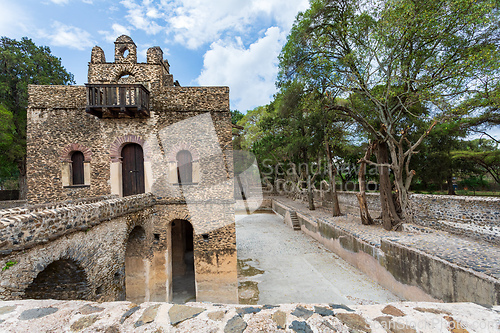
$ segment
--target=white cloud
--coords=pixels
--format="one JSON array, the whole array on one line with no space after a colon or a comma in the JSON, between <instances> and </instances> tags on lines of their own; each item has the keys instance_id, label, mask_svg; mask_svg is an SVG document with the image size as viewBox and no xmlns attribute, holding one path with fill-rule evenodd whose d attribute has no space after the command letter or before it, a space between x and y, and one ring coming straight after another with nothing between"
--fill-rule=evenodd
<instances>
[{"instance_id":1,"label":"white cloud","mask_svg":"<svg viewBox=\"0 0 500 333\"><path fill-rule=\"evenodd\" d=\"M31 20L31 18L27 11L22 7L14 2L9 0L0 0L0 36L5 36L11 38L19 38L26 35L28 31L30 31L29 27Z\"/></svg>"},{"instance_id":2,"label":"white cloud","mask_svg":"<svg viewBox=\"0 0 500 333\"><path fill-rule=\"evenodd\" d=\"M216 1L210 0L162 0L158 1L144 0L122 0L121 4L126 8L128 13L127 17L135 28L144 31L149 34L156 34L165 29L170 38L191 49L196 49L205 44L229 37L233 37L238 34L248 34L260 20L269 20L275 23L284 31L288 31L292 24L298 11L302 11L308 8L308 0L220 0Z\"/></svg>"},{"instance_id":3,"label":"white cloud","mask_svg":"<svg viewBox=\"0 0 500 333\"><path fill-rule=\"evenodd\" d=\"M231 90L230 94L233 104L230 108L244 111L268 103L271 99L272 95L276 92L275 83L277 72L277 57L286 39L286 34L277 27L272 27L267 30L265 35L247 48L243 46L240 38L231 44L220 41L213 43L204 57L204 67L201 74L197 79L199 85L228 85Z\"/></svg>"},{"instance_id":4,"label":"white cloud","mask_svg":"<svg viewBox=\"0 0 500 333\"><path fill-rule=\"evenodd\" d=\"M52 24L52 29L50 33L42 30L39 31L39 35L50 40L50 45L57 46L68 47L80 50L85 50L96 44L91 38L91 34L86 31L80 28L72 26L69 26L57 21Z\"/></svg>"},{"instance_id":5,"label":"white cloud","mask_svg":"<svg viewBox=\"0 0 500 333\"><path fill-rule=\"evenodd\" d=\"M50 0L51 2L59 5L63 5L68 3L70 1L68 0Z\"/></svg>"},{"instance_id":6,"label":"white cloud","mask_svg":"<svg viewBox=\"0 0 500 333\"><path fill-rule=\"evenodd\" d=\"M128 28L117 23L113 23L111 29L112 27L112 31L98 31L99 34L104 35L105 40L109 42L113 42L117 39L116 38L122 35L130 35L130 28Z\"/></svg>"},{"instance_id":7,"label":"white cloud","mask_svg":"<svg viewBox=\"0 0 500 333\"><path fill-rule=\"evenodd\" d=\"M152 19L157 19L163 17L164 15L160 13L157 9L151 2L152 1L144 0L142 4L138 4L133 0L122 0L121 3L126 8L128 12L127 17L132 25L137 29L142 30L148 34L153 35L163 30L162 26Z\"/></svg>"}]
</instances>

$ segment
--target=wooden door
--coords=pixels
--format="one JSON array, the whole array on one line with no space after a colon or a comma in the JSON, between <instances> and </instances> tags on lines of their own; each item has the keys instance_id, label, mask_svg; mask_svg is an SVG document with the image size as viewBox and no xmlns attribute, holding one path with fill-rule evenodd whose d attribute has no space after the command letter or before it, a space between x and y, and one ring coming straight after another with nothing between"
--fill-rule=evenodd
<instances>
[{"instance_id":1,"label":"wooden door","mask_svg":"<svg viewBox=\"0 0 500 333\"><path fill-rule=\"evenodd\" d=\"M123 196L126 196L143 193L145 192L144 171L144 164L143 151L141 146L137 144L128 144L122 148L122 174Z\"/></svg>"}]
</instances>

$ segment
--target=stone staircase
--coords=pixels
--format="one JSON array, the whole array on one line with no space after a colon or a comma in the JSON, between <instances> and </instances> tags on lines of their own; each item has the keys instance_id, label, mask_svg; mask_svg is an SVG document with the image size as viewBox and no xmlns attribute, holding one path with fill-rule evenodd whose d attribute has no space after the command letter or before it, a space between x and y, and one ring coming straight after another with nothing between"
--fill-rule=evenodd
<instances>
[{"instance_id":1,"label":"stone staircase","mask_svg":"<svg viewBox=\"0 0 500 333\"><path fill-rule=\"evenodd\" d=\"M296 211L290 211L290 216L292 224L294 230L301 230L301 226L299 221L298 218Z\"/></svg>"}]
</instances>

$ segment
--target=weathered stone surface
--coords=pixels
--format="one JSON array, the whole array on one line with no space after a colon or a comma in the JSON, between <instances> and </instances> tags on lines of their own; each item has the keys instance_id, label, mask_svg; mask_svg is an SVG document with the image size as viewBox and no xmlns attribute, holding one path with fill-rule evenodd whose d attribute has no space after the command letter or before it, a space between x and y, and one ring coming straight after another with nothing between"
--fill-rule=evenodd
<instances>
[{"instance_id":1,"label":"weathered stone surface","mask_svg":"<svg viewBox=\"0 0 500 333\"><path fill-rule=\"evenodd\" d=\"M271 317L273 321L277 324L277 328L280 329L284 329L286 326L286 313L282 311L276 311Z\"/></svg>"},{"instance_id":2,"label":"weathered stone surface","mask_svg":"<svg viewBox=\"0 0 500 333\"><path fill-rule=\"evenodd\" d=\"M420 312L424 312L436 314L444 314L451 315L451 313L447 311L438 309L430 308L425 308L417 307L413 309Z\"/></svg>"},{"instance_id":3,"label":"weathered stone surface","mask_svg":"<svg viewBox=\"0 0 500 333\"><path fill-rule=\"evenodd\" d=\"M382 311L382 313L393 316L400 317L405 316L405 313L403 312L399 309L391 305L387 305Z\"/></svg>"},{"instance_id":4,"label":"weathered stone surface","mask_svg":"<svg viewBox=\"0 0 500 333\"><path fill-rule=\"evenodd\" d=\"M219 321L223 319L225 314L223 311L214 311L216 312L211 312L207 314L208 318L215 321Z\"/></svg>"},{"instance_id":5,"label":"weathered stone surface","mask_svg":"<svg viewBox=\"0 0 500 333\"><path fill-rule=\"evenodd\" d=\"M239 308L238 307L237 312L239 315L243 315L252 313L254 314L260 312L262 309L258 307L246 307L244 308Z\"/></svg>"},{"instance_id":6,"label":"weathered stone surface","mask_svg":"<svg viewBox=\"0 0 500 333\"><path fill-rule=\"evenodd\" d=\"M364 318L357 314L343 313L337 313L336 316L339 319L346 325L351 328L364 332L371 333L371 329L369 324L366 322Z\"/></svg>"},{"instance_id":7,"label":"weathered stone surface","mask_svg":"<svg viewBox=\"0 0 500 333\"><path fill-rule=\"evenodd\" d=\"M14 305L15 306L6 306L0 307L0 315L6 314L11 312L13 311L18 307Z\"/></svg>"},{"instance_id":8,"label":"weathered stone surface","mask_svg":"<svg viewBox=\"0 0 500 333\"><path fill-rule=\"evenodd\" d=\"M125 320L129 317L134 313L140 309L140 306L134 306L125 312L122 316L120 320L120 323L123 324Z\"/></svg>"},{"instance_id":9,"label":"weathered stone surface","mask_svg":"<svg viewBox=\"0 0 500 333\"><path fill-rule=\"evenodd\" d=\"M335 304L331 303L329 304L328 304L331 308L335 310L336 309L340 309L345 310L350 312L354 312L354 310L345 305L341 304Z\"/></svg>"},{"instance_id":10,"label":"weathered stone surface","mask_svg":"<svg viewBox=\"0 0 500 333\"><path fill-rule=\"evenodd\" d=\"M325 307L321 307L315 306L314 309L315 309L314 312L320 314L322 316L333 316L334 314L334 312L332 310Z\"/></svg>"},{"instance_id":11,"label":"weathered stone surface","mask_svg":"<svg viewBox=\"0 0 500 333\"><path fill-rule=\"evenodd\" d=\"M469 332L465 327L465 326L460 323L450 316L444 316L443 318L449 322L449 331L452 333L469 333Z\"/></svg>"},{"instance_id":12,"label":"weathered stone surface","mask_svg":"<svg viewBox=\"0 0 500 333\"><path fill-rule=\"evenodd\" d=\"M146 324L153 322L157 314L158 310L158 308L162 305L158 304L147 308L143 313L139 319L134 325L135 327L139 327Z\"/></svg>"},{"instance_id":13,"label":"weathered stone surface","mask_svg":"<svg viewBox=\"0 0 500 333\"><path fill-rule=\"evenodd\" d=\"M205 311L205 309L203 308L193 307L182 305L174 305L170 308L169 312L169 316L171 324L172 325L176 325L183 321L196 317L196 316Z\"/></svg>"},{"instance_id":14,"label":"weathered stone surface","mask_svg":"<svg viewBox=\"0 0 500 333\"><path fill-rule=\"evenodd\" d=\"M228 321L224 329L224 333L241 333L246 329L247 325L247 324L240 315L236 315Z\"/></svg>"},{"instance_id":15,"label":"weathered stone surface","mask_svg":"<svg viewBox=\"0 0 500 333\"><path fill-rule=\"evenodd\" d=\"M384 328L387 332L394 333L417 333L417 331L413 328L402 323L397 322L393 321L391 316L381 316L374 319L374 321L376 321L380 323L383 329Z\"/></svg>"},{"instance_id":16,"label":"weathered stone surface","mask_svg":"<svg viewBox=\"0 0 500 333\"><path fill-rule=\"evenodd\" d=\"M99 315L91 315L93 316L89 316L83 317L74 322L70 327L72 331L77 332L78 332L92 325L99 319Z\"/></svg>"},{"instance_id":17,"label":"weathered stone surface","mask_svg":"<svg viewBox=\"0 0 500 333\"><path fill-rule=\"evenodd\" d=\"M120 333L120 328L119 330L118 326L114 325L109 327L105 330L105 333Z\"/></svg>"},{"instance_id":18,"label":"weathered stone surface","mask_svg":"<svg viewBox=\"0 0 500 333\"><path fill-rule=\"evenodd\" d=\"M312 333L313 331L311 328L306 322L302 321L293 321L291 325L288 327L292 330L298 333Z\"/></svg>"},{"instance_id":19,"label":"weathered stone surface","mask_svg":"<svg viewBox=\"0 0 500 333\"><path fill-rule=\"evenodd\" d=\"M22 312L19 318L21 320L28 320L40 318L50 315L58 311L58 308L52 307L48 307L44 308L39 308L29 309Z\"/></svg>"},{"instance_id":20,"label":"weathered stone surface","mask_svg":"<svg viewBox=\"0 0 500 333\"><path fill-rule=\"evenodd\" d=\"M78 310L82 315L86 315L103 311L104 309L105 308L89 305L91 304L86 304Z\"/></svg>"},{"instance_id":21,"label":"weathered stone surface","mask_svg":"<svg viewBox=\"0 0 500 333\"><path fill-rule=\"evenodd\" d=\"M302 318L307 320L310 316L311 317L314 312L305 308L301 306L298 306L291 314L297 317Z\"/></svg>"}]
</instances>

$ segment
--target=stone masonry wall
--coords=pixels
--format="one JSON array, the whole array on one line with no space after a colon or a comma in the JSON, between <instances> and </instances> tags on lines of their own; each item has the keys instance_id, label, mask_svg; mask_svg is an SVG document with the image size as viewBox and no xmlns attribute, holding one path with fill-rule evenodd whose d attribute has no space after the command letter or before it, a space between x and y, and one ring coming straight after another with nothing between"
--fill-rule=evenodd
<instances>
[{"instance_id":1,"label":"stone masonry wall","mask_svg":"<svg viewBox=\"0 0 500 333\"><path fill-rule=\"evenodd\" d=\"M500 198L489 197L452 196L417 194L412 194L411 199L414 212L414 223L422 226L450 232L491 242L496 244L500 244ZM359 214L359 206L355 192L338 191L338 195L342 213ZM380 212L380 201L378 193L366 193L368 206L373 218L377 217ZM315 191L315 198L316 204L331 207L331 195L328 193L321 194L321 191ZM307 201L307 196L304 194L300 196L302 200Z\"/></svg>"},{"instance_id":2,"label":"stone masonry wall","mask_svg":"<svg viewBox=\"0 0 500 333\"><path fill-rule=\"evenodd\" d=\"M0 267L6 267L9 262L14 264L7 269L0 271L0 299L16 299L25 298L25 291L37 276L41 272L50 264L60 260L72 260L84 271L87 287L86 299L106 301L125 300L124 285L125 281L124 260L128 236L133 228L137 225L141 226L152 236L151 216L155 213L153 208L147 208L140 211L130 213L105 221L87 230L77 231L44 244L37 245L29 249L13 252L11 254L0 257ZM151 239L147 240L152 243Z\"/></svg>"},{"instance_id":3,"label":"stone masonry wall","mask_svg":"<svg viewBox=\"0 0 500 333\"><path fill-rule=\"evenodd\" d=\"M141 138L144 142L145 159L150 159L153 171L151 189L161 189L161 196L179 197L178 190L161 177L165 175L168 162L166 158L177 145L163 140L161 134L172 125L184 120L201 115L211 114L211 125L215 130L216 136L214 140L225 152L223 159L226 163L226 172L232 174L231 133L228 88L167 87L154 100L157 107L152 110L150 119L100 119L85 112L85 88L72 86L33 86L29 86L30 104L28 112L28 143L27 147L28 199L29 203L40 203L111 194L110 173L110 153L113 143L121 137L131 135ZM75 143L88 148L92 154L90 165L90 186L62 186L61 153L67 146ZM201 142L199 137L186 130L178 137L179 142L189 142L193 145L203 147L207 140ZM199 185L212 176L212 171L218 173L222 170L219 165L213 165L213 161L208 161L200 167L205 175Z\"/></svg>"}]
</instances>

